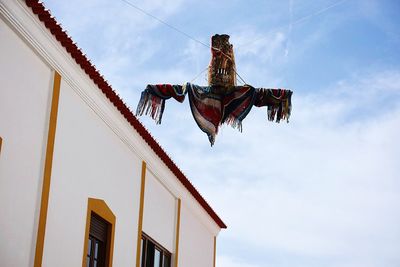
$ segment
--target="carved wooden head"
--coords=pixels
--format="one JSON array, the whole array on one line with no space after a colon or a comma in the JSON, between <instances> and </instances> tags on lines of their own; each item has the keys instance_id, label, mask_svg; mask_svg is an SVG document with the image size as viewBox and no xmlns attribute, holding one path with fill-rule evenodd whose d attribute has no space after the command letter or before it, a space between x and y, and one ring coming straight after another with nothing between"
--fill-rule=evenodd
<instances>
[{"instance_id":1,"label":"carved wooden head","mask_svg":"<svg viewBox=\"0 0 400 267\"><path fill-rule=\"evenodd\" d=\"M235 62L233 50L233 45L229 43L229 35L223 34L221 35L217 34L211 37L211 50L212 56L209 68L209 77L208 81L210 86L216 86L231 87L236 85L236 81Z\"/></svg>"}]
</instances>

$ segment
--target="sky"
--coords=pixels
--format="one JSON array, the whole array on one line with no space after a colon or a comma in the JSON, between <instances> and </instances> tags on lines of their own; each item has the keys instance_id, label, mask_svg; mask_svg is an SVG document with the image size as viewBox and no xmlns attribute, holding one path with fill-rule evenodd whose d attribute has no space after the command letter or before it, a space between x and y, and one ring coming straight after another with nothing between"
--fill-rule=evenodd
<instances>
[{"instance_id":1,"label":"sky","mask_svg":"<svg viewBox=\"0 0 400 267\"><path fill-rule=\"evenodd\" d=\"M235 52L237 71L244 80L255 87L286 88L293 90L293 109L289 124L268 122L265 108L253 108L243 123L243 133L224 125L211 148L207 137L197 126L192 117L187 99L183 104L168 100L161 125L144 116L140 120L187 176L229 227L218 235L217 267L400 267L400 62L400 2L387 0L333 0L231 1L157 0L71 0L67 1L43 0L46 6L130 107L135 110L142 91L147 84L162 83L181 84L192 81L200 85L208 84L204 73L197 77L210 63L210 50L199 42L209 44L211 35L225 33L230 35ZM128 1L193 38L193 40L131 7L124 1Z\"/></svg>"}]
</instances>

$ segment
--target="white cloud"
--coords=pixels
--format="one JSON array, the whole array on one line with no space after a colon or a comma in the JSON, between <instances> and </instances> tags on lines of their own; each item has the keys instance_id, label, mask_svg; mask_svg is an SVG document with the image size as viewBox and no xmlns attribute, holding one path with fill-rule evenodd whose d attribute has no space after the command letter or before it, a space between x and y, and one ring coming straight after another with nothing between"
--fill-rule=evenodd
<instances>
[{"instance_id":1,"label":"white cloud","mask_svg":"<svg viewBox=\"0 0 400 267\"><path fill-rule=\"evenodd\" d=\"M227 255L222 255L224 256L219 256L217 261L216 266L221 267L260 267L260 265L255 265L249 264L245 262L240 262L238 259L232 258L231 257Z\"/></svg>"},{"instance_id":2,"label":"white cloud","mask_svg":"<svg viewBox=\"0 0 400 267\"><path fill-rule=\"evenodd\" d=\"M261 58L261 60L266 61L272 60L277 56L282 56L282 52L284 51L284 42L286 39L285 33L279 30L266 33L256 32L252 27L247 27L232 35L232 43L234 43L237 50L240 51L239 55L242 56L254 55Z\"/></svg>"},{"instance_id":3,"label":"white cloud","mask_svg":"<svg viewBox=\"0 0 400 267\"><path fill-rule=\"evenodd\" d=\"M323 92L306 95L294 94L294 105L293 116L290 123L272 124L266 120L265 110L254 108L244 122L243 134L224 126L214 148L210 149L206 137L192 121L191 114L187 107L178 108L167 103L164 125L155 127L151 126L151 130L183 169L210 201L228 225L229 229L222 233L221 239L252 246L259 251L282 251L295 260L297 256L303 259L316 258L335 259L329 266L395 266L391 262L399 262L400 241L400 200L398 168L400 157L400 106L398 102L400 86L399 71L387 71L374 74L355 75L353 81L342 81ZM233 262L224 251L221 261L227 266ZM359 111L368 112L368 119L352 114ZM261 255L254 255L254 262L264 266L260 261ZM300 261L297 265L292 262L288 266L304 266ZM389 96L394 97L392 103L386 102ZM390 103L391 109L379 108ZM285 266L278 262L273 266Z\"/></svg>"},{"instance_id":4,"label":"white cloud","mask_svg":"<svg viewBox=\"0 0 400 267\"><path fill-rule=\"evenodd\" d=\"M243 267L273 266L278 267L321 266L348 267L397 266L400 261L400 183L398 174L400 157L400 104L400 72L395 70L370 73L360 72L350 80L338 82L327 88L307 94L294 93L293 100L294 109L290 123L272 124L266 120L266 110L254 108L245 120L243 133L223 126L214 147L210 148L206 135L199 130L191 115L188 103L180 104L172 100L167 102L162 125L157 126L147 117L140 118L226 222L229 228L222 232L218 244L225 249L218 255L218 266ZM177 60L164 67L150 61L164 47L148 34L159 25L158 23L119 2L110 7L103 1L84 1L77 11L72 3L57 3L73 31L93 53L101 70L135 110L140 92L147 83L181 83L195 76L209 60L209 51L190 40L177 55ZM243 26L232 34L232 43L239 48L236 55L239 72L246 80L272 86L281 84L282 77L275 70L287 63L288 33L283 29L263 34L252 27ZM301 40L295 40L294 36L299 27L293 27L293 44L290 48L290 60L299 60L304 53L308 53L345 19L335 14L319 23ZM145 1L142 7L164 19L174 16L183 6L183 1ZM229 246L246 246L257 251L249 255L233 252ZM244 43L257 39L251 45L240 47ZM91 38L83 38L88 34L98 35ZM104 27L102 33L93 30ZM300 3L295 2L293 13ZM100 40L97 45L93 38Z\"/></svg>"},{"instance_id":5,"label":"white cloud","mask_svg":"<svg viewBox=\"0 0 400 267\"><path fill-rule=\"evenodd\" d=\"M53 3L53 0L46 0L45 5L50 8L57 20L63 23L63 26L77 43L79 47L84 50L92 61L111 82L112 84L118 86L119 79L125 79L127 70L129 70L133 73L143 72L143 65L163 48L163 43L150 34L159 27L165 27L163 24L134 8L122 1L115 1L111 4L106 0L73 1ZM129 2L164 21L168 21L168 18L172 17L182 8L184 1L180 0L168 1L162 0L140 1L129 1Z\"/></svg>"},{"instance_id":6,"label":"white cloud","mask_svg":"<svg viewBox=\"0 0 400 267\"><path fill-rule=\"evenodd\" d=\"M290 125L268 125L269 129L260 125L268 123L259 118L252 120L248 118L245 124L245 137L238 138L230 133L225 135L226 140L221 140L221 146L235 146L231 151L236 154L236 160L228 156L225 163L212 176L224 176L224 166L240 166L235 168L236 172L241 169L240 173L229 172L230 177L208 189L213 200L226 217L232 228L227 233L228 237L241 240L266 250L279 248L289 253L313 256L344 258L364 264L374 260L385 266L392 261L399 261L400 242L399 215L400 207L398 165L400 158L400 142L396 139L400 132L400 105L395 105L392 109L381 113L379 107L383 102L375 102L373 97L368 97L362 102L374 110L368 120L353 119L349 121L341 116L348 114L348 109L356 111L359 104L352 94L347 94L347 98L342 94L332 99L319 96L305 97L295 95L294 116ZM362 81L354 90L376 96L380 90L374 90ZM367 80L381 81L378 75ZM398 78L395 88L400 89L400 82ZM385 87L386 80L380 84ZM249 228L258 230L249 232ZM217 157L223 157L222 153Z\"/></svg>"}]
</instances>

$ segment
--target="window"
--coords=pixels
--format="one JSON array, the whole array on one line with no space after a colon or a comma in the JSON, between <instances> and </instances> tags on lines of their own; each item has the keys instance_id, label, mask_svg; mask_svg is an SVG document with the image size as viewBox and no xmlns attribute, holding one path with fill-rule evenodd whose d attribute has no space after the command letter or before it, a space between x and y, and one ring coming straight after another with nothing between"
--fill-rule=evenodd
<instances>
[{"instance_id":1,"label":"window","mask_svg":"<svg viewBox=\"0 0 400 267\"><path fill-rule=\"evenodd\" d=\"M111 210L103 200L100 199L88 198L88 208L87 212L85 236L83 250L82 266L91 267L112 267L114 237L116 218Z\"/></svg>"},{"instance_id":2,"label":"window","mask_svg":"<svg viewBox=\"0 0 400 267\"><path fill-rule=\"evenodd\" d=\"M88 241L87 255L86 264L87 267L103 267L105 266L107 242L108 228L108 223L103 219L92 212L91 217L90 227L90 231Z\"/></svg>"},{"instance_id":3,"label":"window","mask_svg":"<svg viewBox=\"0 0 400 267\"><path fill-rule=\"evenodd\" d=\"M141 261L140 267L171 267L171 253L164 248L144 233L142 233L141 246L141 252L142 250L140 262Z\"/></svg>"}]
</instances>

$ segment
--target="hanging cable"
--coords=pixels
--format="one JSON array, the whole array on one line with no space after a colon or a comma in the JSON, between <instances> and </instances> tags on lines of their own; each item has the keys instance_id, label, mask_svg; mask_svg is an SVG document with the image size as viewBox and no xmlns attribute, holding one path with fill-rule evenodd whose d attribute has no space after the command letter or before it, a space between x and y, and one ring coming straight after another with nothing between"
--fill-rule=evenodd
<instances>
[{"instance_id":1,"label":"hanging cable","mask_svg":"<svg viewBox=\"0 0 400 267\"><path fill-rule=\"evenodd\" d=\"M244 80L236 71L236 69L234 69L235 73L237 76L238 78L239 76L239 78L243 83L245 86L247 84Z\"/></svg>"},{"instance_id":2,"label":"hanging cable","mask_svg":"<svg viewBox=\"0 0 400 267\"><path fill-rule=\"evenodd\" d=\"M120 0L125 3L131 7L134 8L144 14L154 19L168 27L175 31L200 44L210 49L216 50L220 52L222 55L232 60L230 56L225 54L221 49L214 47L212 47L197 39L188 34L174 26L162 20L130 2L131 1L125 0ZM195 80L208 69L208 67L204 70L191 81L192 82ZM236 75L245 83L244 81L239 74L235 71Z\"/></svg>"},{"instance_id":3,"label":"hanging cable","mask_svg":"<svg viewBox=\"0 0 400 267\"><path fill-rule=\"evenodd\" d=\"M195 78L194 78L189 82L192 83L206 71L210 68L208 67L207 67L197 75L196 74Z\"/></svg>"},{"instance_id":4,"label":"hanging cable","mask_svg":"<svg viewBox=\"0 0 400 267\"><path fill-rule=\"evenodd\" d=\"M220 49L211 46L197 39L176 27L155 16L150 13L127 0L120 0L125 3L131 7L134 8L144 14L154 19L175 31L196 42L208 48L218 50L222 52ZM277 27L270 32L274 32L287 27L291 27L292 26L300 23L312 17L316 16L329 10L330 9L335 7L349 0L341 0L333 4L323 8L313 13L300 18L293 22L288 25ZM267 38L266 36L259 38L247 43L246 43L235 48L237 49L241 47L246 46L262 39ZM223 54L226 56L228 55Z\"/></svg>"},{"instance_id":5,"label":"hanging cable","mask_svg":"<svg viewBox=\"0 0 400 267\"><path fill-rule=\"evenodd\" d=\"M120 0L123 2L139 11L148 16L154 19L168 27L179 33L196 42L208 48L211 48L211 46L195 38L181 30L174 26L164 21L153 15L141 8L135 5L129 1L127 0Z\"/></svg>"},{"instance_id":6,"label":"hanging cable","mask_svg":"<svg viewBox=\"0 0 400 267\"><path fill-rule=\"evenodd\" d=\"M330 9L335 7L349 0L341 0L331 5L321 9L313 13L308 15L301 18L300 18L292 23L292 25L295 25L300 23L304 21L305 20L318 15L327 11Z\"/></svg>"},{"instance_id":7,"label":"hanging cable","mask_svg":"<svg viewBox=\"0 0 400 267\"><path fill-rule=\"evenodd\" d=\"M289 27L289 28L302 22L310 18L321 14L349 0L341 0L333 4L323 8L315 12L300 18L294 21L294 22L287 25L281 26L276 28L271 31L269 33L276 32L285 28ZM236 50L254 43L258 41L262 40L268 37L269 36L265 36L258 38L246 43L236 47Z\"/></svg>"},{"instance_id":8,"label":"hanging cable","mask_svg":"<svg viewBox=\"0 0 400 267\"><path fill-rule=\"evenodd\" d=\"M135 5L134 4L127 0L120 0L125 3L146 15L154 19L177 32L196 42L210 49L216 50L220 52L226 57L230 59L231 58L218 48L212 47L209 45L195 38L181 30L174 26L162 20L148 12L141 8Z\"/></svg>"},{"instance_id":9,"label":"hanging cable","mask_svg":"<svg viewBox=\"0 0 400 267\"><path fill-rule=\"evenodd\" d=\"M163 24L173 30L198 43L210 49L216 50L222 53L226 57L231 58L221 50L217 48L211 46L195 38L183 31L174 26L155 16L143 9L135 5L131 2L127 0L120 0L125 3L131 7L152 18ZM300 18L293 22L288 25L275 28L272 32L277 31L282 28L291 27L304 21L310 18L318 15L327 11L332 8L333 8L349 0L341 0L331 5L326 7L306 16ZM246 46L263 39L267 38L267 36L262 37L254 40L237 47L236 46L236 50L242 47ZM247 84L242 77L238 73L234 70L239 79L245 84ZM195 80L208 69L208 67L204 70L191 81Z\"/></svg>"}]
</instances>

